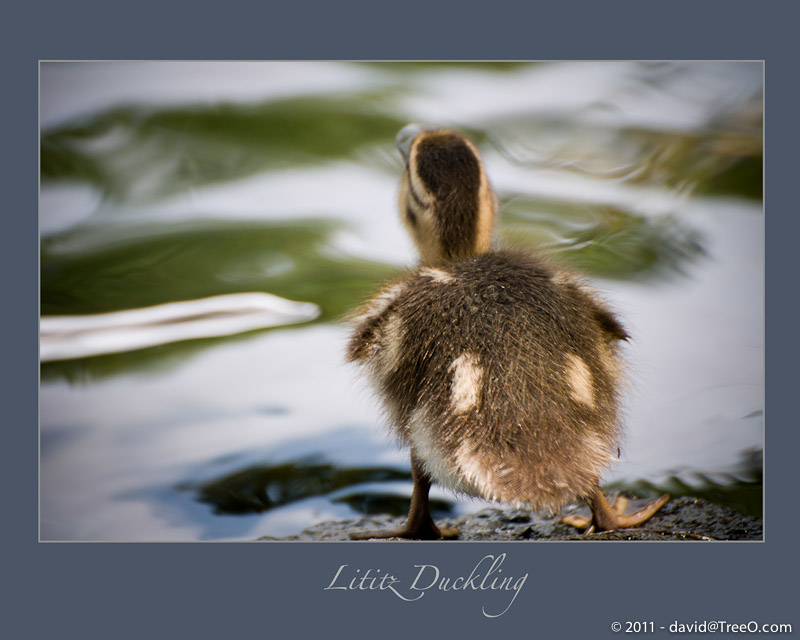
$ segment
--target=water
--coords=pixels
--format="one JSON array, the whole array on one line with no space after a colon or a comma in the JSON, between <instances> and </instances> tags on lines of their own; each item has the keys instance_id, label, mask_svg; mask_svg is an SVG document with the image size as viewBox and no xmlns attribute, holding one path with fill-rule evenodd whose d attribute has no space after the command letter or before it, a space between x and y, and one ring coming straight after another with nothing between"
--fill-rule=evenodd
<instances>
[{"instance_id":1,"label":"water","mask_svg":"<svg viewBox=\"0 0 800 640\"><path fill-rule=\"evenodd\" d=\"M661 489L706 495L747 512L760 513L763 432L763 250L761 97L763 69L759 63L518 63L494 65L367 63L150 63L43 63L41 70L42 179L40 213L43 333L51 316L73 316L79 326L132 316L115 312L179 303L160 339L144 349L137 339L157 321L115 324L108 354L70 352L42 364L40 403L41 538L48 540L213 540L288 535L317 522L369 513L403 513L411 493L407 453L397 450L383 428L377 403L342 356L348 328L340 319L383 280L415 258L393 208L401 165L392 140L402 125L411 121L461 128L477 141L501 203L501 237L507 244L540 246L588 272L635 337L627 348L632 380L625 408L627 435L620 463L605 477L608 483L648 493ZM254 318L233 296L256 291L281 296L280 309L312 309L307 318ZM197 333L197 300L215 295L225 302L211 333ZM432 490L438 515L464 513L486 505Z\"/></svg>"}]
</instances>

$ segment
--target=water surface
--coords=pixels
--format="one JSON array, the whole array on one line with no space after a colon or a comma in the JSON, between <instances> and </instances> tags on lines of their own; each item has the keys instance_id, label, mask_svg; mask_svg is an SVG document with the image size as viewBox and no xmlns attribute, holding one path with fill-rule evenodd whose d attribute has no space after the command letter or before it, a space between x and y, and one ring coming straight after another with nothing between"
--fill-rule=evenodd
<instances>
[{"instance_id":1,"label":"water surface","mask_svg":"<svg viewBox=\"0 0 800 640\"><path fill-rule=\"evenodd\" d=\"M408 121L459 128L476 139L501 202L500 235L505 244L540 247L588 273L628 327L631 388L625 403L626 442L607 483L649 493L661 488L707 495L749 513L760 513L763 436L763 341L762 64L589 62L488 64L322 63L43 63L41 69L41 306L43 316L92 316L218 296L262 292L317 306L313 320L240 333L235 327L201 339L176 338L137 350L117 342L114 353L43 362L40 401L42 540L213 540L289 534L323 520L355 517L360 513L403 513L411 488L407 454L394 448L369 390L342 358L347 329L341 318L383 280L414 261L414 252L393 210L401 164L393 145L395 133ZM437 515L456 514L485 506L433 488Z\"/></svg>"}]
</instances>

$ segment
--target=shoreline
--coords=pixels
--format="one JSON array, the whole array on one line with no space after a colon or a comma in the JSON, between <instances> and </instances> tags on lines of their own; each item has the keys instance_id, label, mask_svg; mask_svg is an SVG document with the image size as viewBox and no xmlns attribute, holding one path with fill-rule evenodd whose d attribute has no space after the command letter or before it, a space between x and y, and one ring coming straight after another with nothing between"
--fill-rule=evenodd
<instances>
[{"instance_id":1,"label":"shoreline","mask_svg":"<svg viewBox=\"0 0 800 640\"><path fill-rule=\"evenodd\" d=\"M640 527L587 534L561 522L559 516L544 515L525 508L487 508L475 513L436 520L438 525L459 530L458 538L446 542L473 541L597 541L601 540L658 541L763 541L763 518L744 515L730 508L693 497L681 497L670 500L654 517ZM401 526L406 517L367 516L359 519L323 522L308 528L298 534L282 537L261 536L258 541L350 541L349 533ZM579 505L566 508L562 513L582 513L587 509Z\"/></svg>"}]
</instances>

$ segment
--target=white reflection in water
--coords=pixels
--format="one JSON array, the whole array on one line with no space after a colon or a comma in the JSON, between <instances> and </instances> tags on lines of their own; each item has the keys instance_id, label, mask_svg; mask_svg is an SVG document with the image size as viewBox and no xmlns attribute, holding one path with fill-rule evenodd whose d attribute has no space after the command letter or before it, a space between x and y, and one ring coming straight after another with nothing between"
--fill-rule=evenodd
<instances>
[{"instance_id":1,"label":"white reflection in water","mask_svg":"<svg viewBox=\"0 0 800 640\"><path fill-rule=\"evenodd\" d=\"M101 314L42 317L40 321L40 357L42 361L62 360L135 350L184 340L232 335L253 330L308 321L318 317L320 311L316 304L292 301L270 294L255 292L226 295L169 303L148 307Z\"/></svg>"},{"instance_id":2,"label":"white reflection in water","mask_svg":"<svg viewBox=\"0 0 800 640\"><path fill-rule=\"evenodd\" d=\"M96 213L100 207L101 197L98 190L86 184L72 183L63 183L52 185L42 185L39 196L39 229L42 237L63 231L80 223Z\"/></svg>"},{"instance_id":3,"label":"white reflection in water","mask_svg":"<svg viewBox=\"0 0 800 640\"><path fill-rule=\"evenodd\" d=\"M736 107L760 88L762 80L761 66L753 63L708 62L686 64L646 65L636 62L563 62L530 66L508 74L440 69L418 81L418 91L410 92L400 102L415 120L427 125L443 122L469 127L490 121L502 124L502 120L522 114L556 115L580 122L591 122L617 126L640 126L673 131L695 130L708 124L713 116L730 107Z\"/></svg>"},{"instance_id":4,"label":"white reflection in water","mask_svg":"<svg viewBox=\"0 0 800 640\"><path fill-rule=\"evenodd\" d=\"M43 62L40 67L41 93L40 121L43 129L60 125L72 118L82 117L115 107L132 105L167 106L190 104L213 104L223 101L242 101L247 102L328 92L357 91L376 81L376 74L367 69L345 64L296 61L266 62L226 62L159 61L155 62Z\"/></svg>"}]
</instances>

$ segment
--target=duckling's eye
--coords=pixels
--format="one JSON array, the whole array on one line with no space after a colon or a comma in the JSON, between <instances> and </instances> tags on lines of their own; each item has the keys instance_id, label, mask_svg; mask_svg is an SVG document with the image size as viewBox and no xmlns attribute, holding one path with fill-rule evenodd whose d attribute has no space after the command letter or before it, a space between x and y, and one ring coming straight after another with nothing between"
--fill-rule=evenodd
<instances>
[{"instance_id":1,"label":"duckling's eye","mask_svg":"<svg viewBox=\"0 0 800 640\"><path fill-rule=\"evenodd\" d=\"M417 219L416 215L413 211L410 206L406 206L406 216L409 223L412 227L416 228L417 224Z\"/></svg>"}]
</instances>

